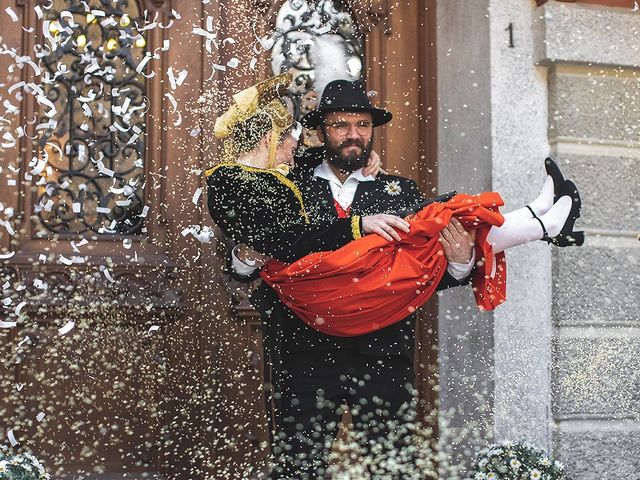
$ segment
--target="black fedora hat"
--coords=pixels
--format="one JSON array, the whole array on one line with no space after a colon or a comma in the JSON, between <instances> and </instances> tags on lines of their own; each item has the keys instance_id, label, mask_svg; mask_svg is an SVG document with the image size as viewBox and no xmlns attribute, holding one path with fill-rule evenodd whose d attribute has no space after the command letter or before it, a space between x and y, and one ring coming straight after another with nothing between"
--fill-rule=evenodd
<instances>
[{"instance_id":1,"label":"black fedora hat","mask_svg":"<svg viewBox=\"0 0 640 480\"><path fill-rule=\"evenodd\" d=\"M392 113L386 110L373 107L365 90L364 85L361 81L341 80L331 81L324 89L318 108L305 115L301 120L302 125L307 128L316 128L322 121L322 117L324 113L337 111L352 112L369 112L372 116L372 122L374 126L379 126L389 122L392 118Z\"/></svg>"}]
</instances>

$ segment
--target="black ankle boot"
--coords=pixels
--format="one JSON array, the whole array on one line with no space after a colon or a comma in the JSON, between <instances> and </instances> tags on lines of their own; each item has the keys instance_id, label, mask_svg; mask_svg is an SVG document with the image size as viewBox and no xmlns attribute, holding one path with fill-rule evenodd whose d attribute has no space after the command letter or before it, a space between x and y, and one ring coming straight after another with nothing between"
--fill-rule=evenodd
<instances>
[{"instance_id":1,"label":"black ankle boot","mask_svg":"<svg viewBox=\"0 0 640 480\"><path fill-rule=\"evenodd\" d=\"M545 168L546 172L552 179L554 183L554 203L558 201L561 196L560 191L562 187L565 182L565 179L559 167L553 158L547 157L545 160Z\"/></svg>"},{"instance_id":2,"label":"black ankle boot","mask_svg":"<svg viewBox=\"0 0 640 480\"><path fill-rule=\"evenodd\" d=\"M581 199L576 185L570 180L565 180L561 185L559 189L559 197L566 196L570 196L572 200L572 204L570 212L564 225L560 233L556 236L550 239L544 239L548 242L560 247L575 246L581 246L584 242L584 231L573 231L576 219L580 217L581 205Z\"/></svg>"}]
</instances>

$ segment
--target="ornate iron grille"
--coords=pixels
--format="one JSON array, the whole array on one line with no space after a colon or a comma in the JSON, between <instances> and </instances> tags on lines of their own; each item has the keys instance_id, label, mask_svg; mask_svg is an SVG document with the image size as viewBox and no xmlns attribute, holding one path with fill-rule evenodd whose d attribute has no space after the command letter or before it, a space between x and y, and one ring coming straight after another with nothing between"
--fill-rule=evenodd
<instances>
[{"instance_id":1,"label":"ornate iron grille","mask_svg":"<svg viewBox=\"0 0 640 480\"><path fill-rule=\"evenodd\" d=\"M276 21L276 28L270 38L272 59L272 70L278 74L289 70L294 76L294 86L290 96L296 119L300 118L310 110L315 108L319 94L330 81L341 78L356 80L361 78L363 69L363 40L350 13L338 1L328 0L309 1L305 0L287 0L280 9Z\"/></svg>"},{"instance_id":2,"label":"ornate iron grille","mask_svg":"<svg viewBox=\"0 0 640 480\"><path fill-rule=\"evenodd\" d=\"M43 59L45 70L44 93L55 108L55 116L49 110L41 115L51 126L40 139L40 153L47 160L46 181L40 183L38 203L35 207L39 220L35 235L42 236L61 233L78 234L89 231L107 235L114 234L138 235L144 232L144 154L145 116L148 105L145 82L146 42L141 30L144 24L135 1L123 0L55 0L43 23L45 45L50 51Z\"/></svg>"}]
</instances>

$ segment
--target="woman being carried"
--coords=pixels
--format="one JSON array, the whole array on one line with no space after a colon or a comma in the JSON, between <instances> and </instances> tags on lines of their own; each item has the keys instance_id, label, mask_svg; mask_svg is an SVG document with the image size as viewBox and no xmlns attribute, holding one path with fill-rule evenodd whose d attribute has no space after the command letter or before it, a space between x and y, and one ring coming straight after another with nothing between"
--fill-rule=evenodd
<instances>
[{"instance_id":1,"label":"woman being carried","mask_svg":"<svg viewBox=\"0 0 640 480\"><path fill-rule=\"evenodd\" d=\"M207 171L209 212L220 228L237 243L244 243L256 250L274 258L261 272L262 279L273 287L282 301L310 326L327 334L342 336L358 335L380 329L403 318L430 298L448 266L437 234L455 217L469 230L477 230L476 256L481 266L474 271L473 284L478 307L490 310L505 300L506 266L503 250L541 238L559 244L582 243L567 241L580 207L579 195L572 182L565 181L552 160L546 164L548 175L539 198L526 207L504 216L497 209L504 204L499 194L491 192L475 196L460 194L446 202L428 204L407 221L393 215L355 216L324 223L311 223L298 188L286 175L287 165L276 165L278 154L285 163L292 164L292 153L297 141L291 117L278 97L285 92L291 78L284 75L263 82L234 96L235 103L216 123L216 137L224 139L224 161ZM373 233L381 223L400 230L397 241L389 241Z\"/></svg>"}]
</instances>

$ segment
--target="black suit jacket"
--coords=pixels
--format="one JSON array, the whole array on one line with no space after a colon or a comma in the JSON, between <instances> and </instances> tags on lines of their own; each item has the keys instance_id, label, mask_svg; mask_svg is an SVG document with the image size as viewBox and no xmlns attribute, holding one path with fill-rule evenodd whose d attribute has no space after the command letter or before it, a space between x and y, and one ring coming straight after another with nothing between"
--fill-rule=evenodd
<instances>
[{"instance_id":1,"label":"black suit jacket","mask_svg":"<svg viewBox=\"0 0 640 480\"><path fill-rule=\"evenodd\" d=\"M334 337L316 331L295 316L278 298L276 293L269 287L262 283L251 296L251 302L260 313L265 323L265 345L279 345L280 352L285 355L289 352L302 351L318 351L349 350L359 354L384 357L391 356L405 356L413 360L415 329L415 315L411 315L399 322L376 332L356 337ZM411 207L424 198L413 180L391 175L379 174L374 181L359 183L351 208L351 215L371 215L381 213L391 213ZM298 162L293 177L302 194L307 211L313 221L324 221L337 218L329 181L313 176L313 170L318 163L316 156L316 161L308 158ZM470 278L458 282L446 272L437 290L467 284Z\"/></svg>"}]
</instances>

